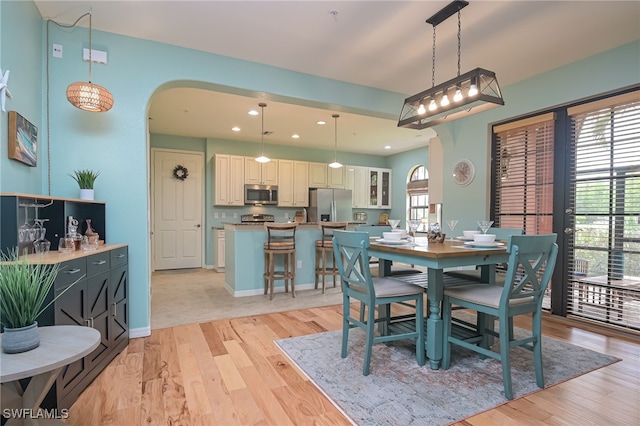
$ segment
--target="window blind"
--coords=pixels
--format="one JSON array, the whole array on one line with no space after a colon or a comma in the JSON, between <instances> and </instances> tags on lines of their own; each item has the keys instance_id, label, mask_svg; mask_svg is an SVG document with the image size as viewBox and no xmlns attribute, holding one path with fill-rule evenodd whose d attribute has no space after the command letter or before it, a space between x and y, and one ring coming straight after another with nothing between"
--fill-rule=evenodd
<instances>
[{"instance_id":1,"label":"window blind","mask_svg":"<svg viewBox=\"0 0 640 426\"><path fill-rule=\"evenodd\" d=\"M568 160L570 176L569 189L569 199L572 209L569 227L575 231L567 241L570 267L568 279L567 310L569 314L630 329L640 330L640 90L567 109L571 122L571 143Z\"/></svg>"}]
</instances>

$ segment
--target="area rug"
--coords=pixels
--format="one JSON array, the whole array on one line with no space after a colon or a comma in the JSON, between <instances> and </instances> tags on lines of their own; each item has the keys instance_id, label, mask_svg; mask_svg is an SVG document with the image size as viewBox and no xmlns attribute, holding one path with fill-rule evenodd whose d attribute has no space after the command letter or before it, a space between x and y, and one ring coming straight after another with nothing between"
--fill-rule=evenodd
<instances>
[{"instance_id":1,"label":"area rug","mask_svg":"<svg viewBox=\"0 0 640 426\"><path fill-rule=\"evenodd\" d=\"M281 349L354 424L361 425L445 425L488 410L505 403L501 366L498 361L490 358L482 360L476 353L453 345L450 370L432 370L428 363L422 367L418 366L415 357L415 346L400 341L388 346L384 344L374 344L370 376L362 376L365 334L360 328L350 331L347 359L340 358L342 330L279 340L275 342ZM543 367L546 387L556 384L619 361L619 359L550 338L543 337ZM514 399L540 390L536 384L532 353L522 348L511 349ZM513 333L522 335L523 331L516 328Z\"/></svg>"}]
</instances>

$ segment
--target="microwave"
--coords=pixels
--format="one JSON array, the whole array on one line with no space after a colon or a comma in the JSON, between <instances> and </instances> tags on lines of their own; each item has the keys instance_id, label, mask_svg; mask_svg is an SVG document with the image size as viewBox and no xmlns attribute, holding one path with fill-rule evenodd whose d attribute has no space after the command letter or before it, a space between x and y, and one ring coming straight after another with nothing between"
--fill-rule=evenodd
<instances>
[{"instance_id":1,"label":"microwave","mask_svg":"<svg viewBox=\"0 0 640 426\"><path fill-rule=\"evenodd\" d=\"M278 187L274 185L254 185L246 184L244 192L244 205L277 205L278 201Z\"/></svg>"}]
</instances>

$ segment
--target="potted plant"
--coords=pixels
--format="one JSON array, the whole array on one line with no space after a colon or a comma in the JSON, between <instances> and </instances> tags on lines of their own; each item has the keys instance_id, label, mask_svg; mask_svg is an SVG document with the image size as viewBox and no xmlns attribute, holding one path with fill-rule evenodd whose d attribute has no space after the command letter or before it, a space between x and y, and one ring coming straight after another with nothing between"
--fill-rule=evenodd
<instances>
[{"instance_id":1,"label":"potted plant","mask_svg":"<svg viewBox=\"0 0 640 426\"><path fill-rule=\"evenodd\" d=\"M0 253L0 323L4 328L2 340L2 350L7 353L15 353L24 352L36 348L40 342L36 318L50 306L54 301L80 280L77 280L45 305L46 300L59 270L58 264L29 264L25 255L20 259L17 248L6 253Z\"/></svg>"},{"instance_id":2,"label":"potted plant","mask_svg":"<svg viewBox=\"0 0 640 426\"><path fill-rule=\"evenodd\" d=\"M80 199L89 200L94 200L94 183L96 179L100 174L100 172L87 169L85 170L75 170L73 174L68 174L78 183L80 190Z\"/></svg>"}]
</instances>

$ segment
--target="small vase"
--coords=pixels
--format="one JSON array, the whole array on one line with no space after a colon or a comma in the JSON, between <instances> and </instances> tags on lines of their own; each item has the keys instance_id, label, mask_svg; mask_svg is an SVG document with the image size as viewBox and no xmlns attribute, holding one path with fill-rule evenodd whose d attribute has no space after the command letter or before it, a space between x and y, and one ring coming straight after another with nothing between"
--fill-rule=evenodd
<instances>
[{"instance_id":1,"label":"small vase","mask_svg":"<svg viewBox=\"0 0 640 426\"><path fill-rule=\"evenodd\" d=\"M80 189L80 199L83 200L94 200L94 190L92 189Z\"/></svg>"},{"instance_id":2,"label":"small vase","mask_svg":"<svg viewBox=\"0 0 640 426\"><path fill-rule=\"evenodd\" d=\"M2 336L2 348L3 352L10 354L26 352L38 347L40 343L39 331L37 321L29 326L14 329L5 327Z\"/></svg>"}]
</instances>

